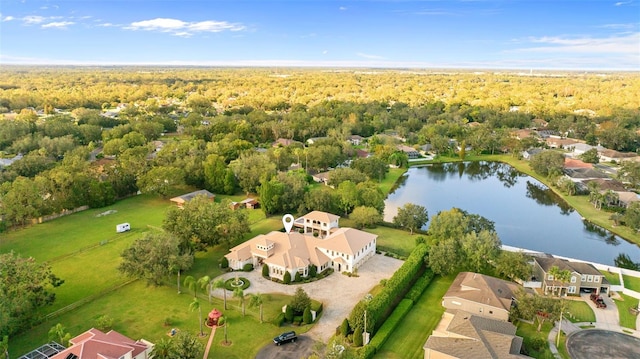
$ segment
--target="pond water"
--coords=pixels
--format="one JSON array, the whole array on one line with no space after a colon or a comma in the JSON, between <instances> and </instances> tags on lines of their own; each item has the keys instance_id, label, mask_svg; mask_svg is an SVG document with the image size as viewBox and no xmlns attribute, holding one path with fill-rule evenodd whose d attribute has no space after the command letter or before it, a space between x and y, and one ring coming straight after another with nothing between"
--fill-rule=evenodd
<instances>
[{"instance_id":1,"label":"pond water","mask_svg":"<svg viewBox=\"0 0 640 359\"><path fill-rule=\"evenodd\" d=\"M407 203L415 203L426 207L430 217L441 211L456 207L473 214L478 214L494 222L496 230L503 244L579 259L592 261L605 264L613 264L614 258L621 253L626 253L636 262L640 261L640 247L626 241L601 228L582 220L580 215L544 185L528 175L523 174L506 164L495 162L466 162L462 163L435 164L422 167L412 167L399 181L395 190L390 193L385 203L385 221L391 221L397 212L397 208ZM428 228L428 222L424 229Z\"/></svg>"}]
</instances>

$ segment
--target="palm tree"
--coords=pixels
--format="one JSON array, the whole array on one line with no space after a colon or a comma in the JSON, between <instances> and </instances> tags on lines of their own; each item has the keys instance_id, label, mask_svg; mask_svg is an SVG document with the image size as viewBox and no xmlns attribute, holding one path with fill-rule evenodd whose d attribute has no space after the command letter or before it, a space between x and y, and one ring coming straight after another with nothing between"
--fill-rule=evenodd
<instances>
[{"instance_id":1,"label":"palm tree","mask_svg":"<svg viewBox=\"0 0 640 359\"><path fill-rule=\"evenodd\" d=\"M206 290L207 290L209 301L210 304L211 302L211 291L210 284L211 280L210 277L205 275L197 280L197 284L199 285L201 289Z\"/></svg>"},{"instance_id":2,"label":"palm tree","mask_svg":"<svg viewBox=\"0 0 640 359\"><path fill-rule=\"evenodd\" d=\"M169 260L169 269L171 273L177 273L177 282L178 294L182 293L181 292L181 283L180 279L181 275L181 271L188 269L192 266L193 262L193 257L190 252L185 254L176 256L172 255Z\"/></svg>"},{"instance_id":3,"label":"palm tree","mask_svg":"<svg viewBox=\"0 0 640 359\"><path fill-rule=\"evenodd\" d=\"M156 342L151 352L150 358L158 359L170 359L171 355L172 342L167 339L163 338Z\"/></svg>"},{"instance_id":4,"label":"palm tree","mask_svg":"<svg viewBox=\"0 0 640 359\"><path fill-rule=\"evenodd\" d=\"M244 296L244 292L242 288L240 287L238 287L234 289L233 296L239 298L240 304L242 308L242 312L243 316L245 315Z\"/></svg>"},{"instance_id":5,"label":"palm tree","mask_svg":"<svg viewBox=\"0 0 640 359\"><path fill-rule=\"evenodd\" d=\"M198 311L198 319L200 327L200 336L204 336L202 324L203 320L202 319L201 309L202 310L201 306L197 298L195 296L194 299L191 303L189 307L191 311L199 310Z\"/></svg>"},{"instance_id":6,"label":"palm tree","mask_svg":"<svg viewBox=\"0 0 640 359\"><path fill-rule=\"evenodd\" d=\"M213 288L221 288L223 291L224 304L224 308L225 310L227 309L226 294L226 288L224 279L218 279L213 282Z\"/></svg>"},{"instance_id":7,"label":"palm tree","mask_svg":"<svg viewBox=\"0 0 640 359\"><path fill-rule=\"evenodd\" d=\"M193 276L188 276L184 278L184 282L183 284L190 289L192 289L194 292L194 298L198 297L197 296L197 282Z\"/></svg>"},{"instance_id":8,"label":"palm tree","mask_svg":"<svg viewBox=\"0 0 640 359\"><path fill-rule=\"evenodd\" d=\"M562 292L562 286L566 283L568 283L571 279L571 272L567 270L561 270L556 266L552 266L549 270L548 274L553 276L553 280L561 283L560 288L559 286L558 296L561 296ZM556 295L555 294L555 292L557 287L554 285L552 289L552 294Z\"/></svg>"},{"instance_id":9,"label":"palm tree","mask_svg":"<svg viewBox=\"0 0 640 359\"><path fill-rule=\"evenodd\" d=\"M260 321L262 324L263 320L263 298L261 294L260 293L256 293L254 294L250 294L249 305L251 307L259 306L260 314Z\"/></svg>"}]
</instances>

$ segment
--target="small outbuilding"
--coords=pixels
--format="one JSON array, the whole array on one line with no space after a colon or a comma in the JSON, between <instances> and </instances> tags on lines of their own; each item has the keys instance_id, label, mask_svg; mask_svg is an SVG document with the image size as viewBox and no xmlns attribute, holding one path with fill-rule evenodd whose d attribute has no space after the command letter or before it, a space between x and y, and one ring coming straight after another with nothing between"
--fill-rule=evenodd
<instances>
[{"instance_id":1,"label":"small outbuilding","mask_svg":"<svg viewBox=\"0 0 640 359\"><path fill-rule=\"evenodd\" d=\"M207 197L212 201L216 200L215 199L215 194L212 193L207 190L200 190L196 191L179 196L171 198L170 201L176 203L176 204L179 208L183 208L184 204L188 202L197 196L202 195L203 195Z\"/></svg>"}]
</instances>

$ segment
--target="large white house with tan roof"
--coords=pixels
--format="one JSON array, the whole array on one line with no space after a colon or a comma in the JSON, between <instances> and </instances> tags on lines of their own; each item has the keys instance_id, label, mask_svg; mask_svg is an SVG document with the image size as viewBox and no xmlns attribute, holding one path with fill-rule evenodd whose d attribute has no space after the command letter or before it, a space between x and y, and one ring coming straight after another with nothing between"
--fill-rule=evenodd
<instances>
[{"instance_id":1,"label":"large white house with tan roof","mask_svg":"<svg viewBox=\"0 0 640 359\"><path fill-rule=\"evenodd\" d=\"M255 267L268 264L270 277L283 279L285 272L289 272L293 279L297 272L302 276L308 276L310 265L316 266L318 273L332 267L336 272L352 272L359 267L369 258L375 254L377 235L351 228L338 228L338 222L339 216L323 212L315 211L295 220L296 226L300 227L303 233L296 232L286 233L275 231L258 236L231 249L229 254L225 255L229 262L229 267L235 270L241 270L245 264L251 264Z\"/></svg>"}]
</instances>

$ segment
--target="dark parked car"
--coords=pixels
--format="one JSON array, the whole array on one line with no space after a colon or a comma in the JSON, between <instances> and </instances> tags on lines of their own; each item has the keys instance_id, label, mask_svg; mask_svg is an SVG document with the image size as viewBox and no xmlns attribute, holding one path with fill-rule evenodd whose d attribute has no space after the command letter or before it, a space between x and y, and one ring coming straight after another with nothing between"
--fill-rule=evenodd
<instances>
[{"instance_id":1,"label":"dark parked car","mask_svg":"<svg viewBox=\"0 0 640 359\"><path fill-rule=\"evenodd\" d=\"M281 334L273 339L273 340L276 345L279 345L290 342L295 342L297 338L295 331L289 331L291 332L286 332Z\"/></svg>"}]
</instances>

